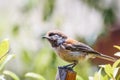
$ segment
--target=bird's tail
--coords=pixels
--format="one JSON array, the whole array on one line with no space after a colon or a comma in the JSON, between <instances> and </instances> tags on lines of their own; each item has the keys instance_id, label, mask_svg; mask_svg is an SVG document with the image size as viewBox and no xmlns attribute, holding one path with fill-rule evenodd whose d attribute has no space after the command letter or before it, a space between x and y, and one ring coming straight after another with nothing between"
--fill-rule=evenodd
<instances>
[{"instance_id":1,"label":"bird's tail","mask_svg":"<svg viewBox=\"0 0 120 80\"><path fill-rule=\"evenodd\" d=\"M96 57L110 61L114 62L118 59L116 58L102 54L97 55Z\"/></svg>"}]
</instances>

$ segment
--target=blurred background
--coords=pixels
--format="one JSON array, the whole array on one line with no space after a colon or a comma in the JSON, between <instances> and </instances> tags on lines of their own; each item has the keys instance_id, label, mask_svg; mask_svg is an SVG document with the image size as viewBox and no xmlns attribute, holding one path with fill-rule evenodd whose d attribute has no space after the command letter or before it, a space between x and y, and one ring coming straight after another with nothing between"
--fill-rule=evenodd
<instances>
[{"instance_id":1,"label":"blurred background","mask_svg":"<svg viewBox=\"0 0 120 80\"><path fill-rule=\"evenodd\" d=\"M34 80L32 79L27 79L24 77L25 73L29 72L33 72L37 73L41 75L47 80L54 80L57 71L57 67L59 66L68 64L69 63L65 62L56 56L49 43L45 40L41 39L41 36L45 34L46 32L50 30L57 29L63 32L69 36L73 38L83 42L89 45L99 52L112 56L113 56L116 51L117 53L117 49L113 48L113 45L120 45L120 0L0 0L0 40L7 38L10 40L11 48L11 53L12 53L16 54L16 58L10 62L6 65L6 69L11 71L18 75L21 80ZM93 74L98 69L97 65L108 63L110 63L110 62L103 60L99 59L95 59L91 61L90 62L90 63L83 64L79 64L75 69L79 76L81 76L84 80L88 80L88 76Z\"/></svg>"}]
</instances>

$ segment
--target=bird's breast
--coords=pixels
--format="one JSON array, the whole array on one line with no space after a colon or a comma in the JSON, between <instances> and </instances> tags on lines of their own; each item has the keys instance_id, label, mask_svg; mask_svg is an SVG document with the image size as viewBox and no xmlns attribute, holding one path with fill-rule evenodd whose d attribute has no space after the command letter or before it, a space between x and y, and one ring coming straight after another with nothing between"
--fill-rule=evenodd
<instances>
[{"instance_id":1,"label":"bird's breast","mask_svg":"<svg viewBox=\"0 0 120 80\"><path fill-rule=\"evenodd\" d=\"M72 62L77 61L78 62L83 60L84 58L85 60L86 54L82 52L78 52L77 50L77 52L73 52L65 49L61 47L56 47L58 48L54 48L55 51L58 56L61 56L59 57L68 62Z\"/></svg>"}]
</instances>

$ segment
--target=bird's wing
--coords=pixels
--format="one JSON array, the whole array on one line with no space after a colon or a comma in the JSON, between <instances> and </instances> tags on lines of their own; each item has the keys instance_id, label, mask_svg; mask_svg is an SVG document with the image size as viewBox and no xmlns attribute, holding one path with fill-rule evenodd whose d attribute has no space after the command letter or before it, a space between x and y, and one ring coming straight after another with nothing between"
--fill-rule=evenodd
<instances>
[{"instance_id":1,"label":"bird's wing","mask_svg":"<svg viewBox=\"0 0 120 80\"><path fill-rule=\"evenodd\" d=\"M63 44L67 50L75 51L79 51L83 52L96 54L98 55L100 54L96 51L92 49L92 48L85 44L84 43L76 42L75 43L71 42L72 43L68 42L70 43L65 43Z\"/></svg>"},{"instance_id":2,"label":"bird's wing","mask_svg":"<svg viewBox=\"0 0 120 80\"><path fill-rule=\"evenodd\" d=\"M94 50L90 47L87 45L83 43L81 43L72 39L70 40L71 39L68 40L64 43L62 44L66 50L69 50L74 52L78 51L79 52L83 52L95 55L96 57L100 58L114 62L117 60L116 58L105 55Z\"/></svg>"}]
</instances>

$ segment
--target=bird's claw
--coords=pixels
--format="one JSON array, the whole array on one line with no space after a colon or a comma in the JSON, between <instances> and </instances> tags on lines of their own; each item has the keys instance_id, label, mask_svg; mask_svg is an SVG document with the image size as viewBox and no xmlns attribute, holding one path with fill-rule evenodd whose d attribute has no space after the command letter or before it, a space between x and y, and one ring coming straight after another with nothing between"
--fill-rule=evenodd
<instances>
[{"instance_id":1,"label":"bird's claw","mask_svg":"<svg viewBox=\"0 0 120 80\"><path fill-rule=\"evenodd\" d=\"M58 68L64 69L73 70L73 69L76 65L76 63L72 63L74 64L71 64L64 66Z\"/></svg>"}]
</instances>

